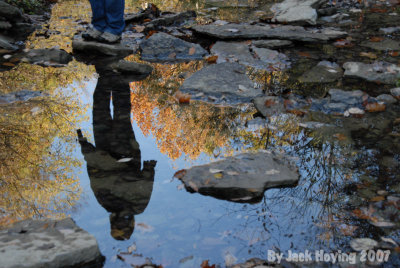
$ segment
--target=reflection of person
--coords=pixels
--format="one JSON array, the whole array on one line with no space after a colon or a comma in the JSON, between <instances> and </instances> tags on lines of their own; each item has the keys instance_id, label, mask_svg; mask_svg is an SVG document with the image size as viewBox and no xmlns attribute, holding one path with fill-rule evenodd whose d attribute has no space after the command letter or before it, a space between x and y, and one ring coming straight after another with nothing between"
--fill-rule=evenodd
<instances>
[{"instance_id":1,"label":"reflection of person","mask_svg":"<svg viewBox=\"0 0 400 268\"><path fill-rule=\"evenodd\" d=\"M130 118L131 107L130 102L130 89L128 84L124 84L119 77L100 76L94 93L93 116L93 124L95 147L87 141L78 129L79 142L86 161L92 189L98 202L110 213L111 235L118 240L129 239L134 229L134 216L143 212L147 206L151 196L153 186L156 161L145 161L141 170L141 153L132 128ZM112 99L113 107L113 118L110 112L110 99Z\"/></svg>"},{"instance_id":2,"label":"reflection of person","mask_svg":"<svg viewBox=\"0 0 400 268\"><path fill-rule=\"evenodd\" d=\"M87 40L94 40L102 42L111 43L115 43L120 41L122 33L125 27L124 10L125 0L90 0L92 11L92 25L87 31L82 34L82 37Z\"/></svg>"}]
</instances>

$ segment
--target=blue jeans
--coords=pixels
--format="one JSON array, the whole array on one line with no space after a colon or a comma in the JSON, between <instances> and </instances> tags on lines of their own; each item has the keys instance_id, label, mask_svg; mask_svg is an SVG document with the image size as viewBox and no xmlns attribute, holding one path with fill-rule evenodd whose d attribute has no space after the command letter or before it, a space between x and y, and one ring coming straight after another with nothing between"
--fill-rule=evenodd
<instances>
[{"instance_id":1,"label":"blue jeans","mask_svg":"<svg viewBox=\"0 0 400 268\"><path fill-rule=\"evenodd\" d=\"M125 0L90 0L92 11L93 16L92 17L92 24L94 28L102 32L108 32L117 35L121 35L125 27L124 12Z\"/></svg>"}]
</instances>

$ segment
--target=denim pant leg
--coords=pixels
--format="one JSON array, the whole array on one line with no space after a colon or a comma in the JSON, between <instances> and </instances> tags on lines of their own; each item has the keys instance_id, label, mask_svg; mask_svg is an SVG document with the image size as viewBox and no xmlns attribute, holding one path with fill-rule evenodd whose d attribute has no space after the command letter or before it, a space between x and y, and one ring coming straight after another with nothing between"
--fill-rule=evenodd
<instances>
[{"instance_id":1,"label":"denim pant leg","mask_svg":"<svg viewBox=\"0 0 400 268\"><path fill-rule=\"evenodd\" d=\"M107 0L90 0L90 2L92 10L92 24L94 28L102 32L104 32L107 26L105 10L105 1Z\"/></svg>"},{"instance_id":2,"label":"denim pant leg","mask_svg":"<svg viewBox=\"0 0 400 268\"><path fill-rule=\"evenodd\" d=\"M121 35L125 27L124 13L125 1L126 0L104 0L105 2L106 18L107 26L105 30L107 32L109 32L116 35Z\"/></svg>"}]
</instances>

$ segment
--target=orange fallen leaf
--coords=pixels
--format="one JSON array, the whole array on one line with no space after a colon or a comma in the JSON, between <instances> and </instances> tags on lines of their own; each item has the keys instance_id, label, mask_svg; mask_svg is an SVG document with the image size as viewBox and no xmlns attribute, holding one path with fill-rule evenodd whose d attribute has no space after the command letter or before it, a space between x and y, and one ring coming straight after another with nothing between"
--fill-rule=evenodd
<instances>
[{"instance_id":1,"label":"orange fallen leaf","mask_svg":"<svg viewBox=\"0 0 400 268\"><path fill-rule=\"evenodd\" d=\"M350 41L345 39L340 39L333 43L334 46L340 48L350 48L354 46L354 44L350 42L352 41Z\"/></svg>"},{"instance_id":2,"label":"orange fallen leaf","mask_svg":"<svg viewBox=\"0 0 400 268\"><path fill-rule=\"evenodd\" d=\"M216 55L212 56L210 56L206 58L206 60L209 64L213 64L217 62L218 58L218 56Z\"/></svg>"},{"instance_id":3,"label":"orange fallen leaf","mask_svg":"<svg viewBox=\"0 0 400 268\"><path fill-rule=\"evenodd\" d=\"M311 58L311 54L307 52L304 52L301 51L297 52L298 55L304 57Z\"/></svg>"},{"instance_id":4,"label":"orange fallen leaf","mask_svg":"<svg viewBox=\"0 0 400 268\"><path fill-rule=\"evenodd\" d=\"M378 8L372 8L369 10L373 13L385 13L388 11L386 9Z\"/></svg>"},{"instance_id":5,"label":"orange fallen leaf","mask_svg":"<svg viewBox=\"0 0 400 268\"><path fill-rule=\"evenodd\" d=\"M190 94L182 93L182 92L178 90L175 94L174 96L180 104L186 104L190 103L191 96Z\"/></svg>"},{"instance_id":6,"label":"orange fallen leaf","mask_svg":"<svg viewBox=\"0 0 400 268\"><path fill-rule=\"evenodd\" d=\"M174 175L175 178L181 179L185 176L187 171L184 169L177 171Z\"/></svg>"},{"instance_id":7,"label":"orange fallen leaf","mask_svg":"<svg viewBox=\"0 0 400 268\"><path fill-rule=\"evenodd\" d=\"M369 201L376 202L377 202L385 200L385 197L383 196L378 196L371 198L371 200Z\"/></svg>"},{"instance_id":8,"label":"orange fallen leaf","mask_svg":"<svg viewBox=\"0 0 400 268\"><path fill-rule=\"evenodd\" d=\"M385 38L381 37L373 36L375 37L371 37L370 40L372 42L380 42Z\"/></svg>"},{"instance_id":9,"label":"orange fallen leaf","mask_svg":"<svg viewBox=\"0 0 400 268\"><path fill-rule=\"evenodd\" d=\"M293 114L297 116L301 116L300 117L305 115L306 112L300 110L290 109L285 111L288 111L286 112Z\"/></svg>"},{"instance_id":10,"label":"orange fallen leaf","mask_svg":"<svg viewBox=\"0 0 400 268\"><path fill-rule=\"evenodd\" d=\"M274 100L269 99L267 100L266 100L264 104L266 107L270 107L277 104L276 103Z\"/></svg>"},{"instance_id":11,"label":"orange fallen leaf","mask_svg":"<svg viewBox=\"0 0 400 268\"><path fill-rule=\"evenodd\" d=\"M365 57L367 57L371 59L376 59L377 57L377 55L371 52L362 52L361 51L360 56Z\"/></svg>"},{"instance_id":12,"label":"orange fallen leaf","mask_svg":"<svg viewBox=\"0 0 400 268\"><path fill-rule=\"evenodd\" d=\"M145 22L151 22L151 19L147 18L148 19L144 19L143 22L147 23Z\"/></svg>"},{"instance_id":13,"label":"orange fallen leaf","mask_svg":"<svg viewBox=\"0 0 400 268\"><path fill-rule=\"evenodd\" d=\"M368 103L366 106L366 111L371 112L381 112L386 110L386 105L382 103Z\"/></svg>"},{"instance_id":14,"label":"orange fallen leaf","mask_svg":"<svg viewBox=\"0 0 400 268\"><path fill-rule=\"evenodd\" d=\"M151 32L150 30L146 37L146 39L150 38L153 34L157 33L157 31L152 30Z\"/></svg>"},{"instance_id":15,"label":"orange fallen leaf","mask_svg":"<svg viewBox=\"0 0 400 268\"><path fill-rule=\"evenodd\" d=\"M189 55L193 55L196 51L195 47L191 47L189 50Z\"/></svg>"},{"instance_id":16,"label":"orange fallen leaf","mask_svg":"<svg viewBox=\"0 0 400 268\"><path fill-rule=\"evenodd\" d=\"M201 268L215 268L215 264L214 264L210 266L209 264L209 260L204 260L201 264Z\"/></svg>"},{"instance_id":17,"label":"orange fallen leaf","mask_svg":"<svg viewBox=\"0 0 400 268\"><path fill-rule=\"evenodd\" d=\"M6 66L13 67L16 65L10 62L6 62L1 65Z\"/></svg>"},{"instance_id":18,"label":"orange fallen leaf","mask_svg":"<svg viewBox=\"0 0 400 268\"><path fill-rule=\"evenodd\" d=\"M390 51L388 54L393 57L395 57L399 56L399 51Z\"/></svg>"},{"instance_id":19,"label":"orange fallen leaf","mask_svg":"<svg viewBox=\"0 0 400 268\"><path fill-rule=\"evenodd\" d=\"M347 136L341 133L337 133L333 135L334 137L340 141L343 141L347 139Z\"/></svg>"}]
</instances>

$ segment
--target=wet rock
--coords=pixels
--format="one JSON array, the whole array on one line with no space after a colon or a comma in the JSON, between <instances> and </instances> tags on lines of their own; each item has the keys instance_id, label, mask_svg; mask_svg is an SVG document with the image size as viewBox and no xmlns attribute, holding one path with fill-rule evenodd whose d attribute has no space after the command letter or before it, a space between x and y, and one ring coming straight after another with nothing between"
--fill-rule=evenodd
<instances>
[{"instance_id":1,"label":"wet rock","mask_svg":"<svg viewBox=\"0 0 400 268\"><path fill-rule=\"evenodd\" d=\"M334 82L341 78L343 74L343 70L340 67L340 66L335 63L334 63L327 61L321 61L314 67L308 71L306 72L298 78L298 81L302 83L329 83Z\"/></svg>"},{"instance_id":2,"label":"wet rock","mask_svg":"<svg viewBox=\"0 0 400 268\"><path fill-rule=\"evenodd\" d=\"M226 101L233 104L240 103L247 103L257 96L261 95L261 90L255 89L254 84L245 73L246 71L246 67L237 63L221 63L207 66L194 74L185 80L180 89L183 93L189 93L193 96L199 94L203 94L204 98L201 100L216 102L221 102Z\"/></svg>"},{"instance_id":3,"label":"wet rock","mask_svg":"<svg viewBox=\"0 0 400 268\"><path fill-rule=\"evenodd\" d=\"M45 96L47 96L46 95L39 91L35 91L23 90L21 91L13 92L6 94L0 95L0 104L8 104L21 101L24 102L34 98Z\"/></svg>"},{"instance_id":4,"label":"wet rock","mask_svg":"<svg viewBox=\"0 0 400 268\"><path fill-rule=\"evenodd\" d=\"M318 0L284 0L283 2L275 4L271 7L271 11L275 13L274 14L273 22L287 23L302 24L308 24L315 25L318 17L315 7L317 7L324 1Z\"/></svg>"},{"instance_id":5,"label":"wet rock","mask_svg":"<svg viewBox=\"0 0 400 268\"><path fill-rule=\"evenodd\" d=\"M65 51L60 49L52 48L50 49L36 49L30 50L22 55L24 60L32 64L35 64L43 66L53 66L55 67L64 66L69 63L73 59L71 55Z\"/></svg>"},{"instance_id":6,"label":"wet rock","mask_svg":"<svg viewBox=\"0 0 400 268\"><path fill-rule=\"evenodd\" d=\"M365 114L365 111L361 109L356 107L351 107L353 108L350 108L344 112L344 116L346 117L353 116L357 116L355 117L361 116Z\"/></svg>"},{"instance_id":7,"label":"wet rock","mask_svg":"<svg viewBox=\"0 0 400 268\"><path fill-rule=\"evenodd\" d=\"M317 14L320 16L330 16L334 15L337 11L337 8L335 7L330 7L326 8L322 8L317 10Z\"/></svg>"},{"instance_id":8,"label":"wet rock","mask_svg":"<svg viewBox=\"0 0 400 268\"><path fill-rule=\"evenodd\" d=\"M398 100L400 100L400 87L396 87L398 88L394 88L390 90L390 92L392 95L394 97Z\"/></svg>"},{"instance_id":9,"label":"wet rock","mask_svg":"<svg viewBox=\"0 0 400 268\"><path fill-rule=\"evenodd\" d=\"M0 21L0 30L6 30L11 28L12 26L9 22L5 21Z\"/></svg>"},{"instance_id":10,"label":"wet rock","mask_svg":"<svg viewBox=\"0 0 400 268\"><path fill-rule=\"evenodd\" d=\"M292 42L288 40L257 40L252 42L252 43L255 47L262 48L267 48L271 49L285 47L289 47L293 45L293 42Z\"/></svg>"},{"instance_id":11,"label":"wet rock","mask_svg":"<svg viewBox=\"0 0 400 268\"><path fill-rule=\"evenodd\" d=\"M103 258L99 250L96 238L77 226L72 219L67 218L62 220L27 220L16 223L6 229L0 230L0 258L2 261L2 267L73 267L94 265L95 266L102 266Z\"/></svg>"},{"instance_id":12,"label":"wet rock","mask_svg":"<svg viewBox=\"0 0 400 268\"><path fill-rule=\"evenodd\" d=\"M73 42L72 46L73 46L74 53L77 52L84 52L92 54L94 52L108 56L113 56L124 57L129 55L133 53L134 51L134 47L132 44L128 44L123 41L119 44L106 44L97 42L89 41L85 41L79 38L76 38Z\"/></svg>"},{"instance_id":13,"label":"wet rock","mask_svg":"<svg viewBox=\"0 0 400 268\"><path fill-rule=\"evenodd\" d=\"M380 51L384 51L391 50L395 51L400 50L400 41L398 41L390 39L385 39L384 41L378 42L365 41L360 44L361 46L373 49Z\"/></svg>"},{"instance_id":14,"label":"wet rock","mask_svg":"<svg viewBox=\"0 0 400 268\"><path fill-rule=\"evenodd\" d=\"M345 70L344 77L359 78L367 81L386 84L396 84L397 80L400 75L400 69L397 65L384 62L376 62L372 64L367 64L359 62L346 62L343 66Z\"/></svg>"},{"instance_id":15,"label":"wet rock","mask_svg":"<svg viewBox=\"0 0 400 268\"><path fill-rule=\"evenodd\" d=\"M307 42L325 42L334 39L345 37L348 33L334 29L322 29L308 30L300 26L281 25L273 27L269 25L261 25L238 24L230 23L232 24L220 25L198 25L191 27L195 32L215 38L228 40L231 39L278 39Z\"/></svg>"},{"instance_id":16,"label":"wet rock","mask_svg":"<svg viewBox=\"0 0 400 268\"><path fill-rule=\"evenodd\" d=\"M116 63L112 64L112 68L116 71L123 74L127 74L148 75L153 71L153 67L149 65L140 63L127 61L123 60L121 60Z\"/></svg>"},{"instance_id":17,"label":"wet rock","mask_svg":"<svg viewBox=\"0 0 400 268\"><path fill-rule=\"evenodd\" d=\"M273 96L263 96L254 99L253 102L256 108L263 116L267 118L275 115L283 113L285 110L285 108L283 104L283 100L279 97Z\"/></svg>"},{"instance_id":18,"label":"wet rock","mask_svg":"<svg viewBox=\"0 0 400 268\"><path fill-rule=\"evenodd\" d=\"M177 61L200 60L209 53L205 50L198 44L190 43L180 39L164 33L156 33L146 40L140 44L140 48L142 52L141 56L143 60L154 62L158 61L162 62L169 61Z\"/></svg>"},{"instance_id":19,"label":"wet rock","mask_svg":"<svg viewBox=\"0 0 400 268\"><path fill-rule=\"evenodd\" d=\"M376 99L381 102L385 103L387 105L396 103L397 101L392 95L386 94L382 94L378 96L377 95Z\"/></svg>"},{"instance_id":20,"label":"wet rock","mask_svg":"<svg viewBox=\"0 0 400 268\"><path fill-rule=\"evenodd\" d=\"M9 20L14 21L18 20L18 19L22 18L22 13L20 9L7 3L3 1L0 1L0 17L3 17Z\"/></svg>"},{"instance_id":21,"label":"wet rock","mask_svg":"<svg viewBox=\"0 0 400 268\"><path fill-rule=\"evenodd\" d=\"M252 1L248 0L227 1L225 1L227 0L207 0L205 1L206 5L207 5L220 8L233 8L238 7L243 8L247 8L251 7L254 8L258 7L258 4Z\"/></svg>"},{"instance_id":22,"label":"wet rock","mask_svg":"<svg viewBox=\"0 0 400 268\"><path fill-rule=\"evenodd\" d=\"M9 40L10 39L3 36L0 36L0 48L13 51L18 49L18 47L10 43L12 42Z\"/></svg>"},{"instance_id":23,"label":"wet rock","mask_svg":"<svg viewBox=\"0 0 400 268\"><path fill-rule=\"evenodd\" d=\"M284 69L288 64L288 58L283 54L273 50L262 48L253 48L254 56L250 51L250 47L246 43L228 42L223 42L219 41L212 47L211 52L219 57L217 61L219 63L228 61L229 62L237 62L241 64L253 67L259 69L269 69L271 65L279 69Z\"/></svg>"},{"instance_id":24,"label":"wet rock","mask_svg":"<svg viewBox=\"0 0 400 268\"><path fill-rule=\"evenodd\" d=\"M266 151L260 151L256 153L247 153L227 158L224 160L200 166L189 168L181 179L187 189L190 191L212 196L220 199L238 202L259 202L262 198L266 189L277 187L285 187L295 185L299 179L299 175L295 166L291 164L289 159L283 155Z\"/></svg>"},{"instance_id":25,"label":"wet rock","mask_svg":"<svg viewBox=\"0 0 400 268\"><path fill-rule=\"evenodd\" d=\"M400 30L400 26L396 27L392 27L382 28L378 29L382 32L386 34L391 34L397 32L399 32Z\"/></svg>"},{"instance_id":26,"label":"wet rock","mask_svg":"<svg viewBox=\"0 0 400 268\"><path fill-rule=\"evenodd\" d=\"M372 239L368 238L358 238L350 241L350 245L353 250L358 251L366 250L370 250L378 246L378 242Z\"/></svg>"}]
</instances>

